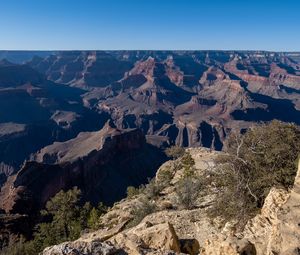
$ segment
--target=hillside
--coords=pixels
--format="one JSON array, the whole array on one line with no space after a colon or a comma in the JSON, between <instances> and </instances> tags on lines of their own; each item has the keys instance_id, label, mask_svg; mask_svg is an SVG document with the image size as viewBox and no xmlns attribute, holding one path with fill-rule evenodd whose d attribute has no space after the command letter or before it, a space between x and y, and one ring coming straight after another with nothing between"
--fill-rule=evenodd
<instances>
[{"instance_id":1,"label":"hillside","mask_svg":"<svg viewBox=\"0 0 300 255\"><path fill-rule=\"evenodd\" d=\"M211 196L197 202L195 208L191 210L179 208L176 199L176 194L174 188L183 173L183 169L176 169L176 160L167 162L161 166L156 176L156 181L159 180L160 173L168 169L174 172L169 186L162 190L159 195L150 202L157 206L157 211L149 214L139 223L133 226L127 223L135 216L134 209L141 201L141 195L136 195L116 203L101 219L101 226L99 230L84 235L74 242L68 242L44 249L43 255L58 255L70 252L77 254L177 254L181 253L188 254L196 254L215 255L244 255L267 255L275 254L288 255L296 254L299 247L298 239L300 235L297 225L299 221L297 205L299 201L299 177L300 165L293 189L288 192L282 189L273 188L268 195L261 212L247 223L243 231L236 230L233 222L228 222L225 226L216 220L214 221L207 217L206 212L210 205ZM188 149L195 162L196 172L202 172L209 169L214 168L214 159L220 153L203 149Z\"/></svg>"}]
</instances>

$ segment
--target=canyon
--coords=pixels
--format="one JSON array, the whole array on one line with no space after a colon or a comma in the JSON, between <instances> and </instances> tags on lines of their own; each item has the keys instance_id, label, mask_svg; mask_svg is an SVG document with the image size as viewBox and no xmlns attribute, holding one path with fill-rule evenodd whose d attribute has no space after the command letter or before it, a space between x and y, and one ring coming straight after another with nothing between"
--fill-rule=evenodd
<instances>
[{"instance_id":1,"label":"canyon","mask_svg":"<svg viewBox=\"0 0 300 255\"><path fill-rule=\"evenodd\" d=\"M157 170L167 159L163 152L165 148L175 145L192 148L204 147L200 152L192 153L194 157L207 157L206 163L211 161L223 148L227 138L234 130L242 133L257 123L270 121L274 119L300 124L300 53L249 51L72 51L20 52L0 51L0 227L0 244L10 236L21 232L24 236L30 237L30 229L35 223L39 212L48 200L61 190L67 190L77 185L83 193L84 200L96 205L99 201L111 206L126 196L126 188L146 183L148 179L154 177ZM203 248L206 235L189 237L184 229L180 231L176 222L172 222L171 227L164 222L157 222L159 231L173 232L172 227L184 239L198 240ZM128 236L135 236L134 229ZM202 167L203 162L196 159ZM124 206L131 203L126 200ZM141 231L148 226L141 226ZM171 233L171 239L176 238ZM151 225L155 219L151 219Z\"/></svg>"},{"instance_id":2,"label":"canyon","mask_svg":"<svg viewBox=\"0 0 300 255\"><path fill-rule=\"evenodd\" d=\"M139 128L146 136L148 141L159 148L175 144L186 147L202 146L222 151L224 141L232 129L244 130L255 123L275 119L299 124L300 110L299 94L300 90L300 53L290 53L243 51L87 51L27 52L1 51L0 56L0 177L0 186L8 176L18 171L25 160L29 159L31 154L56 141L66 141L75 137L81 132L100 130L109 118L118 129ZM23 147L22 151L17 150L20 143Z\"/></svg>"}]
</instances>

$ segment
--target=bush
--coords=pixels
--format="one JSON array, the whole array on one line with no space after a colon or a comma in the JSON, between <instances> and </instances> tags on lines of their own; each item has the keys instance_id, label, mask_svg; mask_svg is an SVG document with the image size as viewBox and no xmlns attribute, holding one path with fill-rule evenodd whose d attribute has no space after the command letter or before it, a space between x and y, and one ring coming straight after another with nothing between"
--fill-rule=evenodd
<instances>
[{"instance_id":1,"label":"bush","mask_svg":"<svg viewBox=\"0 0 300 255\"><path fill-rule=\"evenodd\" d=\"M89 212L87 219L87 226L90 230L91 229L95 230L100 227L100 219L102 215L106 213L108 208L100 202L96 208L92 208Z\"/></svg>"},{"instance_id":2,"label":"bush","mask_svg":"<svg viewBox=\"0 0 300 255\"><path fill-rule=\"evenodd\" d=\"M162 183L158 181L154 178L150 180L148 184L146 184L144 189L143 191L144 195L150 199L154 199L158 197L159 196L161 192L165 187Z\"/></svg>"},{"instance_id":3,"label":"bush","mask_svg":"<svg viewBox=\"0 0 300 255\"><path fill-rule=\"evenodd\" d=\"M45 210L41 211L42 216L44 217L46 221L39 224L35 227L34 237L33 240L25 242L24 238L21 238L19 242L9 245L1 254L28 255L35 255L42 251L45 247L57 244L66 241L78 239L82 230L88 227L93 229L97 228L99 221L99 217L108 210L101 202L97 208L93 208L89 203L86 203L82 206L80 206L80 199L81 193L79 189L75 187L67 192L61 191L47 202Z\"/></svg>"},{"instance_id":4,"label":"bush","mask_svg":"<svg viewBox=\"0 0 300 255\"><path fill-rule=\"evenodd\" d=\"M195 172L195 162L190 153L186 151L180 160L180 167L183 168L184 177L193 176Z\"/></svg>"},{"instance_id":5,"label":"bush","mask_svg":"<svg viewBox=\"0 0 300 255\"><path fill-rule=\"evenodd\" d=\"M132 186L128 186L127 189L127 197L130 198L131 198L141 193L141 190L138 188L136 188Z\"/></svg>"},{"instance_id":6,"label":"bush","mask_svg":"<svg viewBox=\"0 0 300 255\"><path fill-rule=\"evenodd\" d=\"M177 204L181 207L189 210L195 208L198 199L202 190L203 185L202 184L199 177L193 176L188 176L183 178L176 183L176 187L175 192L176 192Z\"/></svg>"},{"instance_id":7,"label":"bush","mask_svg":"<svg viewBox=\"0 0 300 255\"><path fill-rule=\"evenodd\" d=\"M181 147L177 146L173 146L168 148L165 150L166 155L171 158L175 159L179 158L184 155L185 151L185 149Z\"/></svg>"},{"instance_id":8,"label":"bush","mask_svg":"<svg viewBox=\"0 0 300 255\"><path fill-rule=\"evenodd\" d=\"M241 226L261 208L268 193L273 186L289 188L293 185L296 172L296 161L300 152L300 128L293 124L288 124L277 121L274 121L268 124L263 124L250 129L243 135L233 133L228 140L226 146L227 154L221 155L216 159L217 167L216 171L211 174L211 184L217 191L216 196L216 200L210 211L212 217L221 216L225 221L232 220L238 220Z\"/></svg>"},{"instance_id":9,"label":"bush","mask_svg":"<svg viewBox=\"0 0 300 255\"><path fill-rule=\"evenodd\" d=\"M132 213L133 217L132 219L127 226L128 227L132 227L138 225L146 216L155 212L156 210L157 212L157 206L153 203L146 197L142 197L139 202L133 209Z\"/></svg>"},{"instance_id":10,"label":"bush","mask_svg":"<svg viewBox=\"0 0 300 255\"><path fill-rule=\"evenodd\" d=\"M157 176L157 181L162 184L160 185L164 187L164 188L170 185L170 183L173 178L173 174L170 169L164 169L160 171L159 172Z\"/></svg>"}]
</instances>

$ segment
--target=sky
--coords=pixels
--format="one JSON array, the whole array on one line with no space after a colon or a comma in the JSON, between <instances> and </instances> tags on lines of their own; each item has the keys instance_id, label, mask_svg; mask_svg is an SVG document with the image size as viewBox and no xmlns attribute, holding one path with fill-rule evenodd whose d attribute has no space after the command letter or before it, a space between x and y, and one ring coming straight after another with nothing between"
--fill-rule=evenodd
<instances>
[{"instance_id":1,"label":"sky","mask_svg":"<svg viewBox=\"0 0 300 255\"><path fill-rule=\"evenodd\" d=\"M300 51L300 0L294 0L140 0L0 0L0 50L7 50L139 50L143 49L152 50L258 50L281 51Z\"/></svg>"}]
</instances>

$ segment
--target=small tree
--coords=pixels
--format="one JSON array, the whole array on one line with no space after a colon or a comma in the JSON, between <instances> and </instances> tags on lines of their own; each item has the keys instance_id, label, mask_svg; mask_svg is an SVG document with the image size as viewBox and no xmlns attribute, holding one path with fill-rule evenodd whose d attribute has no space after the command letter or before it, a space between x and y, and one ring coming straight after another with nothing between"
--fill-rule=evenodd
<instances>
[{"instance_id":1,"label":"small tree","mask_svg":"<svg viewBox=\"0 0 300 255\"><path fill-rule=\"evenodd\" d=\"M92 209L89 215L87 223L89 228L92 229L96 229L99 222L100 215L97 209L96 208L92 208Z\"/></svg>"},{"instance_id":2,"label":"small tree","mask_svg":"<svg viewBox=\"0 0 300 255\"><path fill-rule=\"evenodd\" d=\"M183 175L179 181L175 184L175 190L176 194L177 202L179 206L184 208L185 209L193 209L196 205L198 199L202 190L202 186L203 186L200 180L200 176L197 175L195 169L195 162L190 153L189 152L185 152L185 153L180 160L180 165L182 169L183 167Z\"/></svg>"},{"instance_id":3,"label":"small tree","mask_svg":"<svg viewBox=\"0 0 300 255\"><path fill-rule=\"evenodd\" d=\"M62 240L66 240L76 238L80 233L80 229L78 226L78 219L80 215L79 198L80 200L81 191L76 187L71 190L67 191L68 192L61 191L48 201L46 205L46 210L41 213L46 216L52 216L52 224L55 229L57 229L57 234Z\"/></svg>"},{"instance_id":4,"label":"small tree","mask_svg":"<svg viewBox=\"0 0 300 255\"><path fill-rule=\"evenodd\" d=\"M94 207L91 209L87 218L87 224L88 228L93 229L95 229L94 230L98 228L100 224L100 217L107 212L107 207L100 202L97 207L97 208Z\"/></svg>"},{"instance_id":5,"label":"small tree","mask_svg":"<svg viewBox=\"0 0 300 255\"><path fill-rule=\"evenodd\" d=\"M185 153L181 159L180 161L180 165L183 169L185 178L186 177L191 176L193 176L195 172L195 162L190 153L189 152L185 152Z\"/></svg>"},{"instance_id":6,"label":"small tree","mask_svg":"<svg viewBox=\"0 0 300 255\"><path fill-rule=\"evenodd\" d=\"M284 188L288 188L292 186L296 172L296 167L295 163L300 151L300 129L296 125L284 123L277 121L273 121L268 124L263 124L250 129L243 135L233 133L227 141L227 154L220 155L216 160L217 168L215 172L211 173L211 185L216 191L216 200L210 211L212 217L220 216L225 220L239 220L241 226L262 207L265 198L272 186L279 186Z\"/></svg>"},{"instance_id":7,"label":"small tree","mask_svg":"<svg viewBox=\"0 0 300 255\"><path fill-rule=\"evenodd\" d=\"M33 255L37 254L41 251L46 247L69 240L73 240L79 237L82 226L80 218L81 209L79 205L81 191L76 187L66 192L61 191L52 198L47 202L45 210L41 211L41 214L46 218L48 218L48 222L44 222L37 225L34 235L34 239L25 245L26 255Z\"/></svg>"},{"instance_id":8,"label":"small tree","mask_svg":"<svg viewBox=\"0 0 300 255\"><path fill-rule=\"evenodd\" d=\"M189 210L194 209L200 196L200 192L202 191L202 185L199 177L193 176L188 176L183 178L176 184L176 188L175 190L176 192L177 202L179 206Z\"/></svg>"}]
</instances>

